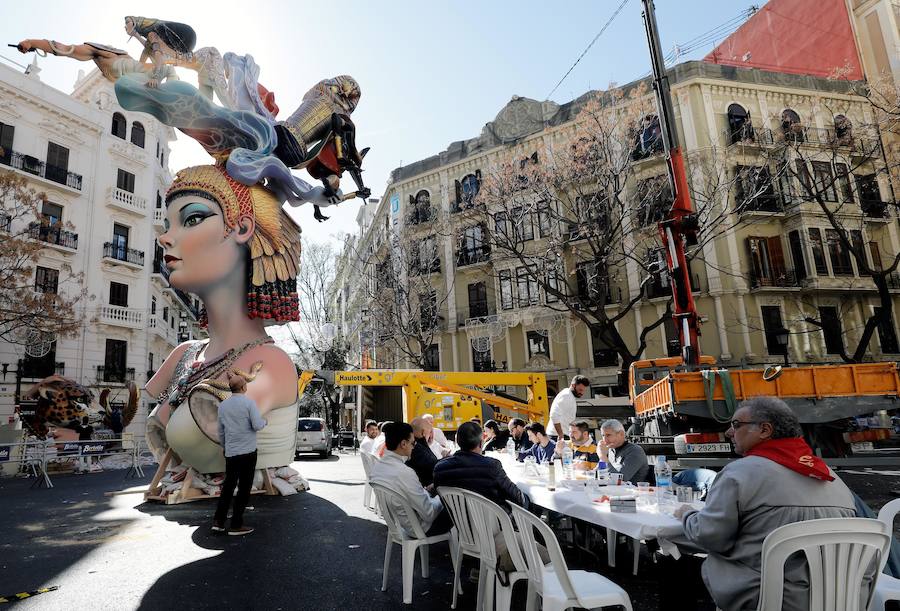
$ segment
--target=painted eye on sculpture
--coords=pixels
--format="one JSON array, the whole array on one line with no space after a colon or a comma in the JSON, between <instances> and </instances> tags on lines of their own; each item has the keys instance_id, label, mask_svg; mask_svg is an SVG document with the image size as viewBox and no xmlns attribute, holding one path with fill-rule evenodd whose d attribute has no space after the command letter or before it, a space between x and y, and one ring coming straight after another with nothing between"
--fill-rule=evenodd
<instances>
[{"instance_id":1,"label":"painted eye on sculpture","mask_svg":"<svg viewBox=\"0 0 900 611\"><path fill-rule=\"evenodd\" d=\"M184 227L192 227L197 225L201 223L207 217L200 213L194 213L187 217L184 222Z\"/></svg>"},{"instance_id":2,"label":"painted eye on sculpture","mask_svg":"<svg viewBox=\"0 0 900 611\"><path fill-rule=\"evenodd\" d=\"M180 214L182 225L187 228L193 227L200 224L204 220L216 213L203 203L195 202L187 205L181 209Z\"/></svg>"}]
</instances>

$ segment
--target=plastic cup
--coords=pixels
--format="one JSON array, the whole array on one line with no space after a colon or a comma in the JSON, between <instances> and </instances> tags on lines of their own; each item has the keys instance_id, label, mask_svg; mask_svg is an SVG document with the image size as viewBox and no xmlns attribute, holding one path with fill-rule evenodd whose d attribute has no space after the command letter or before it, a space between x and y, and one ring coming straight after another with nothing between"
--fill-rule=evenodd
<instances>
[{"instance_id":1,"label":"plastic cup","mask_svg":"<svg viewBox=\"0 0 900 611\"><path fill-rule=\"evenodd\" d=\"M679 503L689 503L693 502L694 498L694 492L692 487L688 486L678 486L676 489L676 498Z\"/></svg>"}]
</instances>

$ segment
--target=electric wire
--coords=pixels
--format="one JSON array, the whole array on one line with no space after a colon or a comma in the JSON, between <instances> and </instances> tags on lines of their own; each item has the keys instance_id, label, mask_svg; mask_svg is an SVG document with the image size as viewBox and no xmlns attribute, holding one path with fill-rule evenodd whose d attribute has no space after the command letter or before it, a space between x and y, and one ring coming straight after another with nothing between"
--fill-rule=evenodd
<instances>
[{"instance_id":1,"label":"electric wire","mask_svg":"<svg viewBox=\"0 0 900 611\"><path fill-rule=\"evenodd\" d=\"M622 1L598 33L559 81L547 95L545 99L549 99L574 69L595 43L612 23L627 3L630 0L622 0Z\"/></svg>"}]
</instances>

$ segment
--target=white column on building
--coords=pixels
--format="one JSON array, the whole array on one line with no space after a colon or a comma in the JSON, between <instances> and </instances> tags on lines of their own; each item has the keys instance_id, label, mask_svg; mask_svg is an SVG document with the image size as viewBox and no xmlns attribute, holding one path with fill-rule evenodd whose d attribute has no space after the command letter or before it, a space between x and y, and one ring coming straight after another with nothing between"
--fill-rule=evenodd
<instances>
[{"instance_id":1,"label":"white column on building","mask_svg":"<svg viewBox=\"0 0 900 611\"><path fill-rule=\"evenodd\" d=\"M724 361L730 360L732 357L730 350L725 323L725 318L722 303L721 295L714 295L713 298L716 320L715 322L721 347L720 359Z\"/></svg>"},{"instance_id":2,"label":"white column on building","mask_svg":"<svg viewBox=\"0 0 900 611\"><path fill-rule=\"evenodd\" d=\"M566 334L568 363L570 368L576 368L577 366L576 362L575 343L573 324L568 316L564 321ZM588 331L588 335L590 335L589 330Z\"/></svg>"}]
</instances>

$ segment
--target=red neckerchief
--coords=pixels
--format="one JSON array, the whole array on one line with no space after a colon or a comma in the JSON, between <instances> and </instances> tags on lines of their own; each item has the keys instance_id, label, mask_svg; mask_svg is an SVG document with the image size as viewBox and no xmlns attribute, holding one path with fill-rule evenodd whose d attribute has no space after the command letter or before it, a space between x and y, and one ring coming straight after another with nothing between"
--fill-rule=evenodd
<instances>
[{"instance_id":1,"label":"red neckerchief","mask_svg":"<svg viewBox=\"0 0 900 611\"><path fill-rule=\"evenodd\" d=\"M802 475L825 481L831 481L835 479L822 459L814 455L812 450L801 437L772 439L761 442L748 451L744 456L759 456L773 461Z\"/></svg>"}]
</instances>

